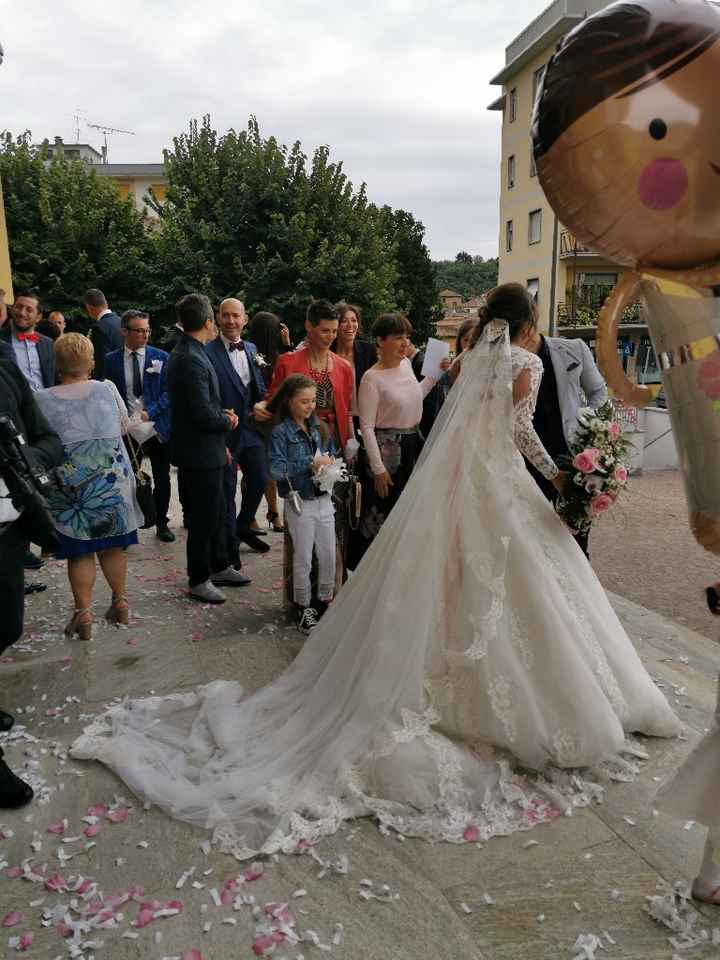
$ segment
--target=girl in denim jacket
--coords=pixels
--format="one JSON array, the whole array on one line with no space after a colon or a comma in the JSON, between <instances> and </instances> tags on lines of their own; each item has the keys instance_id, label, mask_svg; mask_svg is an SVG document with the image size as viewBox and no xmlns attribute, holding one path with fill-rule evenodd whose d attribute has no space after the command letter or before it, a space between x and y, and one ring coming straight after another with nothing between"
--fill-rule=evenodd
<instances>
[{"instance_id":1,"label":"girl in denim jacket","mask_svg":"<svg viewBox=\"0 0 720 960\"><path fill-rule=\"evenodd\" d=\"M325 428L314 414L316 399L316 386L312 380L300 374L292 374L282 384L268 406L268 411L274 414L277 424L272 431L269 447L269 465L271 477L276 481L280 495L285 498L294 490L302 500L302 510L299 515L287 502L284 518L293 546L293 598L297 607L297 626L301 633L309 634L333 597L335 577L336 549L334 508L330 494L321 492L313 482L314 474L323 466L332 462L335 452L334 445ZM313 605L311 579L313 549L316 555L318 566L318 603Z\"/></svg>"}]
</instances>

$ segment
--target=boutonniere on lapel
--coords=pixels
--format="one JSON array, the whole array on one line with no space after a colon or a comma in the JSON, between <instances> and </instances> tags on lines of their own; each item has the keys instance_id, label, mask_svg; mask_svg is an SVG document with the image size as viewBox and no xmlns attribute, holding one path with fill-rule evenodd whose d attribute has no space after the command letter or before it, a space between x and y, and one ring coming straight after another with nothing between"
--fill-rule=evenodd
<instances>
[{"instance_id":1,"label":"boutonniere on lapel","mask_svg":"<svg viewBox=\"0 0 720 960\"><path fill-rule=\"evenodd\" d=\"M268 366L268 362L265 359L263 355L259 353L255 353L254 358L254 362L257 367L261 369Z\"/></svg>"},{"instance_id":2,"label":"boutonniere on lapel","mask_svg":"<svg viewBox=\"0 0 720 960\"><path fill-rule=\"evenodd\" d=\"M159 359L153 359L147 368L145 372L149 374L160 374L162 370L163 366L163 361Z\"/></svg>"}]
</instances>

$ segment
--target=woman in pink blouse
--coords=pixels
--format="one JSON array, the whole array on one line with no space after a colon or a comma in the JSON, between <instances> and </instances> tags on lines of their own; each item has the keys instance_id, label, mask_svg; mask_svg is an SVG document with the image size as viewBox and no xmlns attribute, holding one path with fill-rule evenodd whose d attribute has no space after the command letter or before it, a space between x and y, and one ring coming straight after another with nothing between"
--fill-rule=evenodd
<instances>
[{"instance_id":1,"label":"woman in pink blouse","mask_svg":"<svg viewBox=\"0 0 720 960\"><path fill-rule=\"evenodd\" d=\"M435 385L436 381L426 377L419 384L405 355L413 327L402 313L381 314L373 325L372 331L377 343L379 361L365 373L359 386L358 401L360 427L365 453L365 465L362 471L363 498L361 519L357 530L352 533L349 545L347 566L354 570L401 494L411 474L418 455L420 439L418 428L423 413L423 399Z\"/></svg>"}]
</instances>

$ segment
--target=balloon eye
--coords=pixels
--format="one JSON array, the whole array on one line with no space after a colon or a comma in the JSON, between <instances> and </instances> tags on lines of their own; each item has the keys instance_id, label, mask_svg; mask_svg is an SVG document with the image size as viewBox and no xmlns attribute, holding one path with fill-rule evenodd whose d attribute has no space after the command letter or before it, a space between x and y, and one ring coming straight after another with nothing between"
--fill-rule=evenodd
<instances>
[{"instance_id":1,"label":"balloon eye","mask_svg":"<svg viewBox=\"0 0 720 960\"><path fill-rule=\"evenodd\" d=\"M662 119L656 118L651 121L649 125L649 132L651 137L656 140L660 140L664 139L667 133L667 125Z\"/></svg>"}]
</instances>

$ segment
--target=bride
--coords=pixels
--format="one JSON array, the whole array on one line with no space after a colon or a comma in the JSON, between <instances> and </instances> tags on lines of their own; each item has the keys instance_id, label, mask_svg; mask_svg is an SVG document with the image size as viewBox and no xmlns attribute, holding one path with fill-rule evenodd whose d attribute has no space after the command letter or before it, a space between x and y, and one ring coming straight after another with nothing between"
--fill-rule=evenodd
<instances>
[{"instance_id":1,"label":"bride","mask_svg":"<svg viewBox=\"0 0 720 960\"><path fill-rule=\"evenodd\" d=\"M345 819L370 815L402 834L455 841L510 833L556 815L562 803L587 802L590 785L561 769L604 766L605 776L623 769L622 753L640 753L625 740L630 731L665 737L679 733L680 723L645 670L584 555L527 472L521 452L549 479L559 472L533 430L532 417L542 371L540 359L523 348L535 326L535 309L525 287L508 283L490 292L474 343L409 484L361 564L293 664L270 685L247 697L238 683L215 681L190 693L127 702L113 708L73 744L74 757L99 760L113 769L141 798L192 824L213 829L216 842L239 857L294 848L337 830Z\"/></svg>"}]
</instances>

